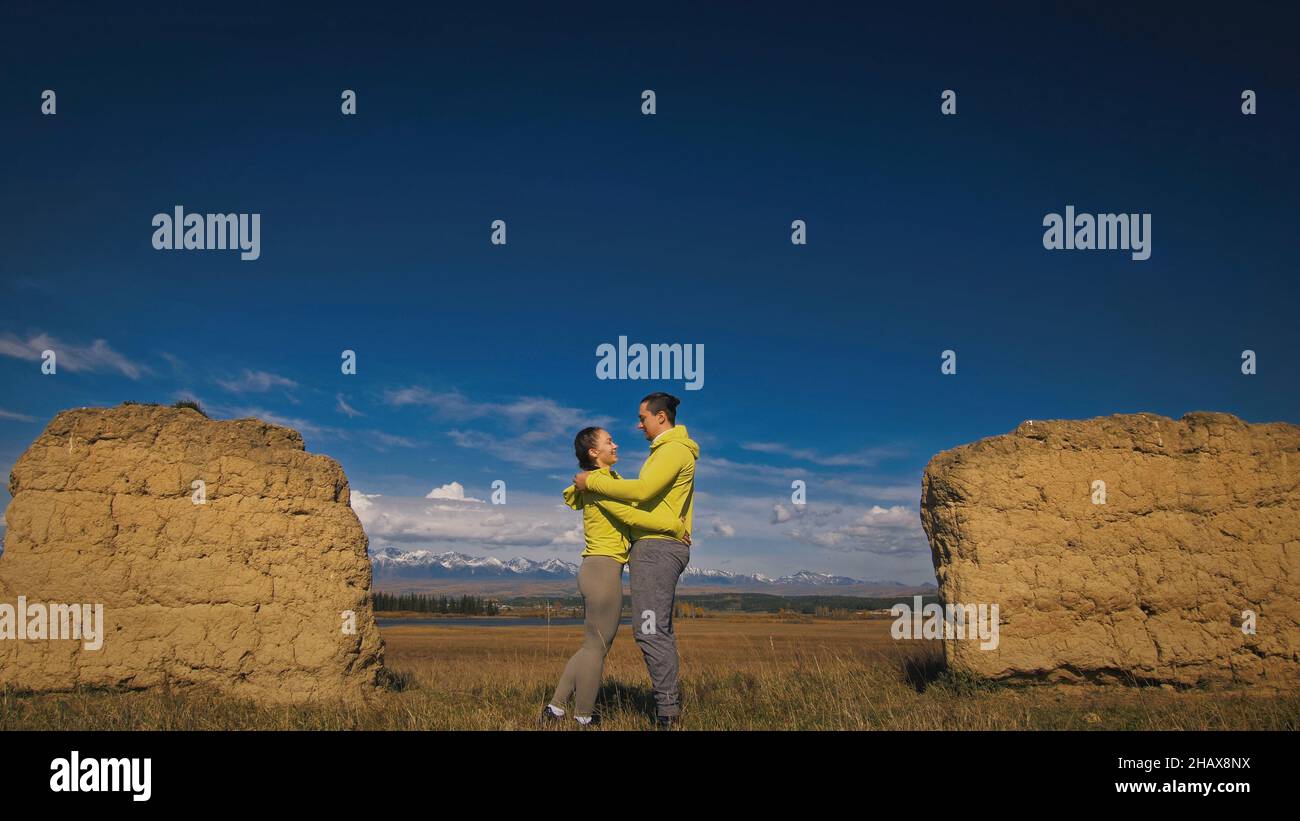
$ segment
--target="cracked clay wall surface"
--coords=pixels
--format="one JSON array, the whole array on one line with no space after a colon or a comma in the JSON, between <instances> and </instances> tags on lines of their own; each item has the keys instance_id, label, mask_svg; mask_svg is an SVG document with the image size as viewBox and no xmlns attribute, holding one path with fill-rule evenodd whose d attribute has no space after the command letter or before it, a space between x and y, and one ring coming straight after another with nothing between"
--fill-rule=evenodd
<instances>
[{"instance_id":1,"label":"cracked clay wall surface","mask_svg":"<svg viewBox=\"0 0 1300 821\"><path fill-rule=\"evenodd\" d=\"M999 604L997 647L981 650L979 641L945 639L948 666L986 678L1113 681L1193 686L1219 682L1293 690L1300 681L1300 426L1282 423L1250 424L1226 413L1191 413L1178 420L1151 414L1116 415L1081 421L1029 421L1012 432L942 452L931 459L922 479L921 518L930 544L942 602ZM1255 613L1255 633L1243 631L1243 611ZM1104 482L1105 504L1097 504L1099 485Z\"/></svg>"},{"instance_id":2,"label":"cracked clay wall surface","mask_svg":"<svg viewBox=\"0 0 1300 821\"><path fill-rule=\"evenodd\" d=\"M28 618L26 638L0 638L0 686L20 691L61 691L78 686L135 689L204 685L234 696L277 703L366 698L383 678L383 648L369 600L371 573L366 537L349 503L349 485L340 465L326 456L306 453L298 432L252 419L213 421L193 409L125 404L114 408L83 408L60 412L12 468L3 553L0 557L0 617L22 618L15 610L21 596L39 612L47 604L103 604L102 646L90 650L86 641L31 637L39 631ZM195 481L204 482L207 503L195 504ZM355 631L347 632L345 610L355 615ZM67 609L57 618L72 627ZM57 619L48 619L47 636Z\"/></svg>"}]
</instances>

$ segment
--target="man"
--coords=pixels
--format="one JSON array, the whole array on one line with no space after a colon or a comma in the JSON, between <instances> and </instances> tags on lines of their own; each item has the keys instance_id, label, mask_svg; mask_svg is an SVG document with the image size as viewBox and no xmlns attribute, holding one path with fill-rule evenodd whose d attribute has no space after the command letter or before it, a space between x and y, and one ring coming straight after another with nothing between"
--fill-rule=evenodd
<instances>
[{"instance_id":1,"label":"man","mask_svg":"<svg viewBox=\"0 0 1300 821\"><path fill-rule=\"evenodd\" d=\"M656 702L656 725L664 729L672 726L680 716L679 661L672 621L676 586L689 561L689 545L668 536L632 528L629 568L634 635L649 670ZM590 490L613 499L631 503L651 513L664 506L676 518L685 518L687 532L691 532L695 465L700 446L688 437L686 427L675 424L675 412L680 399L659 391L646 396L640 403L638 427L651 443L651 451L637 479L620 479L585 471L575 475L574 484L580 490Z\"/></svg>"}]
</instances>

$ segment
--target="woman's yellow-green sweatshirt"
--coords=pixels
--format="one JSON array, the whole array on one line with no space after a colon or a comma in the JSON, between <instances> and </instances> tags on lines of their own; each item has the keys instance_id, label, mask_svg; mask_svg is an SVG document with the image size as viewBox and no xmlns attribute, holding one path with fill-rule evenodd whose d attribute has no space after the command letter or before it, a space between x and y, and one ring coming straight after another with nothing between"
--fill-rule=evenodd
<instances>
[{"instance_id":1,"label":"woman's yellow-green sweatshirt","mask_svg":"<svg viewBox=\"0 0 1300 821\"><path fill-rule=\"evenodd\" d=\"M627 564L632 532L660 534L680 540L687 532L686 522L674 515L668 507L660 505L654 513L605 497L590 490L580 492L572 484L563 491L564 502L571 508L582 511L586 547L581 555L607 556ZM614 479L622 478L608 467L591 472L591 476L604 475Z\"/></svg>"},{"instance_id":2,"label":"woman's yellow-green sweatshirt","mask_svg":"<svg viewBox=\"0 0 1300 821\"><path fill-rule=\"evenodd\" d=\"M685 518L688 533L692 524L695 464L700 452L699 445L690 438L684 425L678 425L662 433L652 442L650 454L641 469L639 479L627 479L593 471L588 477L588 489L609 498L642 506L643 511ZM632 541L660 534L633 523L630 535Z\"/></svg>"}]
</instances>

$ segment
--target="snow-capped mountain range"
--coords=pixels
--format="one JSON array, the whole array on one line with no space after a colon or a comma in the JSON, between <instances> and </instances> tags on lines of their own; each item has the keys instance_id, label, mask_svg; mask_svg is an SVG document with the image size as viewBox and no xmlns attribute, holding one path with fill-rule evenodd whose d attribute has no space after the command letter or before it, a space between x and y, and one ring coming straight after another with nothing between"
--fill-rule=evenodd
<instances>
[{"instance_id":1,"label":"snow-capped mountain range","mask_svg":"<svg viewBox=\"0 0 1300 821\"><path fill-rule=\"evenodd\" d=\"M495 557L478 557L455 552L436 553L426 550L403 551L389 546L371 554L372 565L376 576L385 575L398 577L443 578L500 577L526 579L560 579L576 576L577 565L557 559L540 562L524 558L516 558L504 561Z\"/></svg>"},{"instance_id":2,"label":"snow-capped mountain range","mask_svg":"<svg viewBox=\"0 0 1300 821\"><path fill-rule=\"evenodd\" d=\"M576 577L579 565L558 559L539 561L523 558L504 560L493 557L478 557L456 552L435 553L428 550L403 551L389 546L378 550L371 555L375 578L472 578L522 580L560 580ZM760 574L740 574L722 570L697 568L692 566L687 568L680 583L721 586L739 585L776 586L837 586L873 584L907 587L899 582L865 582L852 578L802 570L794 574L773 578Z\"/></svg>"}]
</instances>

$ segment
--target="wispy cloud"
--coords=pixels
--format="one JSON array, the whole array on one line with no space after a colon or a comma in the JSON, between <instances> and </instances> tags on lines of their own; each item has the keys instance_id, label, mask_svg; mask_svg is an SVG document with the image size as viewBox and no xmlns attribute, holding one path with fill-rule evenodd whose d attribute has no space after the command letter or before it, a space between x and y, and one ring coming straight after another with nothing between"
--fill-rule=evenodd
<instances>
[{"instance_id":1,"label":"wispy cloud","mask_svg":"<svg viewBox=\"0 0 1300 821\"><path fill-rule=\"evenodd\" d=\"M434 392L418 386L385 392L384 403L394 407L418 407L430 410L436 419L462 423L479 422L488 429L459 427L448 430L447 434L457 446L486 453L492 457L533 468L554 468L567 462L565 444L576 432L587 425L608 426L612 421L610 417L597 415L542 397L522 397L505 402L475 401L457 391Z\"/></svg>"},{"instance_id":2,"label":"wispy cloud","mask_svg":"<svg viewBox=\"0 0 1300 821\"><path fill-rule=\"evenodd\" d=\"M885 446L868 448L850 452L825 452L807 448L798 448L774 442L752 442L741 444L742 449L756 452L784 456L791 459L829 467L872 467L884 460L902 457L908 454L907 450L898 446Z\"/></svg>"},{"instance_id":3,"label":"wispy cloud","mask_svg":"<svg viewBox=\"0 0 1300 821\"><path fill-rule=\"evenodd\" d=\"M838 506L824 511L809 505L791 505L777 504L773 506L771 523L782 528L791 539L825 549L844 552L865 552L882 556L918 554L929 550L916 508L902 505L886 507L874 505L867 509Z\"/></svg>"},{"instance_id":4,"label":"wispy cloud","mask_svg":"<svg viewBox=\"0 0 1300 821\"><path fill-rule=\"evenodd\" d=\"M826 494L847 500L857 499L872 502L912 502L920 498L920 477L913 482L899 481L890 476L870 477L873 481L862 481L864 475L856 472L848 475L830 475L818 469L793 466L779 466L750 462L740 462L722 457L710 456L697 462L697 477L706 482L724 481L741 484L779 486L787 496L793 480L802 480L825 500ZM630 467L622 472L632 472Z\"/></svg>"},{"instance_id":5,"label":"wispy cloud","mask_svg":"<svg viewBox=\"0 0 1300 821\"><path fill-rule=\"evenodd\" d=\"M217 415L235 418L253 417L272 424L292 428L306 436L336 438L346 440L351 438L347 431L334 427L316 423L301 417L289 417L262 407L230 407L219 405L213 405L210 410Z\"/></svg>"},{"instance_id":6,"label":"wispy cloud","mask_svg":"<svg viewBox=\"0 0 1300 821\"><path fill-rule=\"evenodd\" d=\"M175 375L187 375L190 368L181 358L167 351L159 351L158 356L166 361L172 369Z\"/></svg>"},{"instance_id":7,"label":"wispy cloud","mask_svg":"<svg viewBox=\"0 0 1300 821\"><path fill-rule=\"evenodd\" d=\"M807 479L809 474L808 470L795 467L782 467L756 463L739 462L722 457L711 456L707 458L701 458L697 465L697 476L712 478L739 480L789 480L797 478Z\"/></svg>"},{"instance_id":8,"label":"wispy cloud","mask_svg":"<svg viewBox=\"0 0 1300 821\"><path fill-rule=\"evenodd\" d=\"M55 351L57 367L72 372L89 372L112 371L134 380L152 371L148 367L134 363L114 349L103 339L96 339L88 346L62 342L48 334L39 333L24 340L11 332L0 335L0 355L27 360L40 361L45 350Z\"/></svg>"},{"instance_id":9,"label":"wispy cloud","mask_svg":"<svg viewBox=\"0 0 1300 821\"><path fill-rule=\"evenodd\" d=\"M15 412L0 408L0 419L13 421L26 422L33 422L37 421L36 417L31 416Z\"/></svg>"},{"instance_id":10,"label":"wispy cloud","mask_svg":"<svg viewBox=\"0 0 1300 821\"><path fill-rule=\"evenodd\" d=\"M291 416L260 406L236 405L201 400L193 391L178 391L173 394L173 399L191 399L199 403L212 417L230 419L252 417L273 424L292 428L307 437L344 441L356 441L378 452L386 452L394 448L419 448L420 443L407 437L392 434L376 429L354 432L333 426L321 424L300 416Z\"/></svg>"},{"instance_id":11,"label":"wispy cloud","mask_svg":"<svg viewBox=\"0 0 1300 821\"><path fill-rule=\"evenodd\" d=\"M385 391L384 401L391 406L398 407L415 405L431 408L444 417L466 419L485 414L484 405L471 402L457 391L436 392L420 387L409 387L400 389Z\"/></svg>"},{"instance_id":12,"label":"wispy cloud","mask_svg":"<svg viewBox=\"0 0 1300 821\"><path fill-rule=\"evenodd\" d=\"M582 409L566 406L546 397L522 397L506 402L473 401L458 391L436 392L417 387L386 391L384 400L394 407L414 405L430 408L439 417L452 420L497 419L522 427L551 433L572 432L587 424L610 424L611 417L593 415Z\"/></svg>"},{"instance_id":13,"label":"wispy cloud","mask_svg":"<svg viewBox=\"0 0 1300 821\"><path fill-rule=\"evenodd\" d=\"M239 377L227 379L215 378L215 382L226 390L235 393L262 393L279 388L290 390L296 389L299 385L296 381L270 372L245 369Z\"/></svg>"},{"instance_id":14,"label":"wispy cloud","mask_svg":"<svg viewBox=\"0 0 1300 821\"><path fill-rule=\"evenodd\" d=\"M916 503L920 497L921 482L919 476L914 481L908 482L899 481L888 483L858 482L839 477L827 477L819 480L819 484L828 490L857 498L875 502L907 502Z\"/></svg>"},{"instance_id":15,"label":"wispy cloud","mask_svg":"<svg viewBox=\"0 0 1300 821\"><path fill-rule=\"evenodd\" d=\"M366 431L367 441L370 446L379 451L384 452L392 448L415 448L421 446L416 442L406 437L390 434L377 430Z\"/></svg>"},{"instance_id":16,"label":"wispy cloud","mask_svg":"<svg viewBox=\"0 0 1300 821\"><path fill-rule=\"evenodd\" d=\"M516 436L498 436L487 432L456 429L447 431L447 435L457 446L532 469L545 470L568 466L572 461L572 449L566 450L558 437L533 431Z\"/></svg>"},{"instance_id":17,"label":"wispy cloud","mask_svg":"<svg viewBox=\"0 0 1300 821\"><path fill-rule=\"evenodd\" d=\"M350 418L354 418L366 415L352 407L345 399L342 393L336 394L336 410L346 415Z\"/></svg>"},{"instance_id":18,"label":"wispy cloud","mask_svg":"<svg viewBox=\"0 0 1300 821\"><path fill-rule=\"evenodd\" d=\"M197 402L213 418L235 419L252 417L268 423L292 428L307 436L336 438L345 440L350 438L349 432L339 428L319 424L302 417L286 416L278 412L259 406L233 405L201 399L195 392L182 390L173 393L174 399L189 399Z\"/></svg>"}]
</instances>

